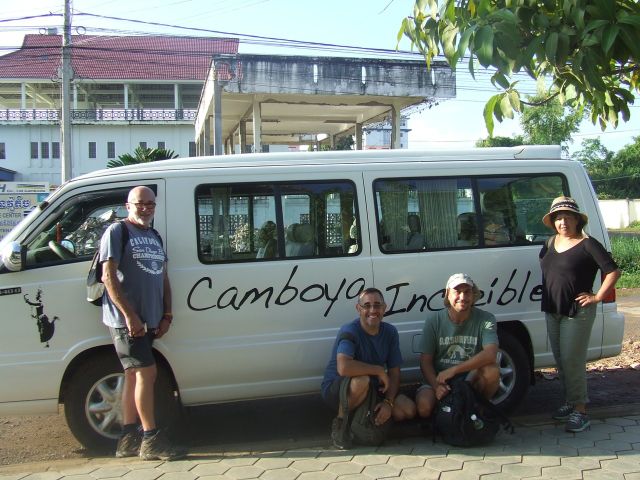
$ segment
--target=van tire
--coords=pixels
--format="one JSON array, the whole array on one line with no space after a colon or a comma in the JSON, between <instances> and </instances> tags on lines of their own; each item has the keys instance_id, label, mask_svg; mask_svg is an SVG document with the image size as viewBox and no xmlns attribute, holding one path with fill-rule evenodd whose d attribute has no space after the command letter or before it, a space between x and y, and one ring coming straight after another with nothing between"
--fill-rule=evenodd
<instances>
[{"instance_id":1,"label":"van tire","mask_svg":"<svg viewBox=\"0 0 640 480\"><path fill-rule=\"evenodd\" d=\"M530 361L523 346L514 335L505 330L499 330L499 346L498 361L500 372L500 383L498 391L491 401L500 409L505 412L511 411L519 404L526 393L530 384L531 372Z\"/></svg>"},{"instance_id":2,"label":"van tire","mask_svg":"<svg viewBox=\"0 0 640 480\"><path fill-rule=\"evenodd\" d=\"M122 367L115 353L104 352L85 359L75 371L69 380L64 403L64 410L67 423L74 437L89 451L114 451L121 432L122 424L121 394L124 381ZM181 425L182 414L170 374L157 362L158 373L155 386L155 408L158 427L174 431Z\"/></svg>"}]
</instances>

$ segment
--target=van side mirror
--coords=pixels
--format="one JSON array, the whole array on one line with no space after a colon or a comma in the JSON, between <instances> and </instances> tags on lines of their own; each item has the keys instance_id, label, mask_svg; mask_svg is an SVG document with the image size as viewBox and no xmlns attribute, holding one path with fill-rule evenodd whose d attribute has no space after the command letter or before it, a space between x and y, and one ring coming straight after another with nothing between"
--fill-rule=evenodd
<instances>
[{"instance_id":1,"label":"van side mirror","mask_svg":"<svg viewBox=\"0 0 640 480\"><path fill-rule=\"evenodd\" d=\"M22 250L20 244L17 242L13 241L9 242L5 245L0 253L0 258L3 266L8 270L13 272L22 270L23 266L22 255Z\"/></svg>"}]
</instances>

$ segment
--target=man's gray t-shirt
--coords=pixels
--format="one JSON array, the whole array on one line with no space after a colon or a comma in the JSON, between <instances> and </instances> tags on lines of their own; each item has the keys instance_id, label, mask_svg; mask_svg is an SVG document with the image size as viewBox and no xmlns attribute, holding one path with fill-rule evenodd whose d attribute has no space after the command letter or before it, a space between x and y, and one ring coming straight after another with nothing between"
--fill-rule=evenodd
<instances>
[{"instance_id":1,"label":"man's gray t-shirt","mask_svg":"<svg viewBox=\"0 0 640 480\"><path fill-rule=\"evenodd\" d=\"M99 261L103 262L110 258L118 263L118 274L124 294L143 322L147 324L147 328L157 328L164 312L163 298L164 292L164 269L167 258L160 239L152 229L142 229L128 223L113 223L105 232L101 240ZM103 323L114 328L126 328L125 318L112 302L105 290L103 298ZM122 248L122 228L128 228L129 238L123 253Z\"/></svg>"},{"instance_id":2,"label":"man's gray t-shirt","mask_svg":"<svg viewBox=\"0 0 640 480\"><path fill-rule=\"evenodd\" d=\"M433 363L436 373L458 364L462 363L478 353L488 344L498 344L495 315L475 307L472 308L470 317L460 325L456 325L450 320L447 308L436 312L430 313L426 320L423 330L421 353L433 355Z\"/></svg>"}]
</instances>

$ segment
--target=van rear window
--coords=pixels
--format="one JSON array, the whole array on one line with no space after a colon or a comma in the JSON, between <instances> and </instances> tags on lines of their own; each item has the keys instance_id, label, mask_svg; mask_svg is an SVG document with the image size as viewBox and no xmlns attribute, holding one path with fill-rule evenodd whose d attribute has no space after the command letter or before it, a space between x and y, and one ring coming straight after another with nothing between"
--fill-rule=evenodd
<instances>
[{"instance_id":1,"label":"van rear window","mask_svg":"<svg viewBox=\"0 0 640 480\"><path fill-rule=\"evenodd\" d=\"M553 198L568 194L565 178L560 175L519 176L422 178L397 178L379 179L374 182L378 240L381 252L392 253L524 245L543 242L551 233L541 222L542 216L547 212Z\"/></svg>"},{"instance_id":2,"label":"van rear window","mask_svg":"<svg viewBox=\"0 0 640 480\"><path fill-rule=\"evenodd\" d=\"M218 184L199 185L196 191L196 199L199 259L204 263L247 261L266 261L293 258L310 258L355 255L361 251L356 218L357 206L355 188L352 182L345 180L332 180L315 182Z\"/></svg>"}]
</instances>

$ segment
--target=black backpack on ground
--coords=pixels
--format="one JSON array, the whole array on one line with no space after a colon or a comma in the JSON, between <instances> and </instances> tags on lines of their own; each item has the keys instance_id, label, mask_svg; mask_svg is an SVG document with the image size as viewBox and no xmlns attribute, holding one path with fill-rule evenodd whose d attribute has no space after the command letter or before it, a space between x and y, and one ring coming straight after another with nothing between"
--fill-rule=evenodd
<instances>
[{"instance_id":1,"label":"black backpack on ground","mask_svg":"<svg viewBox=\"0 0 640 480\"><path fill-rule=\"evenodd\" d=\"M445 443L455 446L469 447L491 443L502 426L506 432L513 433L513 426L505 415L473 389L470 383L465 380L463 376L453 377L449 384L451 389L449 393L439 402L433 415L433 436L439 435Z\"/></svg>"}]
</instances>

